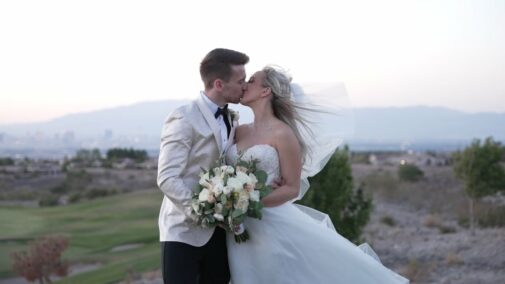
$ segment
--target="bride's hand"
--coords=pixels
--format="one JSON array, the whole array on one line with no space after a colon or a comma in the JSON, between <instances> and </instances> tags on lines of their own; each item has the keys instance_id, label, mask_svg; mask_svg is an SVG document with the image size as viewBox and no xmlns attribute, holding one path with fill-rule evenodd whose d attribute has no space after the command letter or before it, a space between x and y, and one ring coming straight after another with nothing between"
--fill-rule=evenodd
<instances>
[{"instance_id":1,"label":"bride's hand","mask_svg":"<svg viewBox=\"0 0 505 284\"><path fill-rule=\"evenodd\" d=\"M282 186L284 183L285 182L282 177L280 177L276 179L272 182L272 189L274 190Z\"/></svg>"}]
</instances>

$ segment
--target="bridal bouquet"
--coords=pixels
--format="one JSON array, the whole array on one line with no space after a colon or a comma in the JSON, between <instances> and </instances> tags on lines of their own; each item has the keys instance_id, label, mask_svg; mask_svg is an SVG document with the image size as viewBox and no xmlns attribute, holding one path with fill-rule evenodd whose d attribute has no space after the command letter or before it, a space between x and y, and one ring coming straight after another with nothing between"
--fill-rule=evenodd
<instances>
[{"instance_id":1,"label":"bridal bouquet","mask_svg":"<svg viewBox=\"0 0 505 284\"><path fill-rule=\"evenodd\" d=\"M271 186L264 185L267 179L267 174L263 171L256 168L257 160L246 161L239 159L235 166L226 165L221 163L216 167L201 173L198 187L194 190L192 198L192 212L195 216L198 223L204 227L213 227L219 225L223 227L228 231L234 233L236 242L239 243L246 241L249 237L248 233L243 224L246 217L250 217L261 219L262 215L261 210L263 206L260 200L272 190Z\"/></svg>"}]
</instances>

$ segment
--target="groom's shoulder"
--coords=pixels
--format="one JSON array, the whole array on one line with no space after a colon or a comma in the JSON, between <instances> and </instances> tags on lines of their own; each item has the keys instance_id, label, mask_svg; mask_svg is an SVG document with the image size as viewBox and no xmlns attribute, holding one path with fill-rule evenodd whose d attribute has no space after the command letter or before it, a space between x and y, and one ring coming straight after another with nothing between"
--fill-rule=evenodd
<instances>
[{"instance_id":1,"label":"groom's shoulder","mask_svg":"<svg viewBox=\"0 0 505 284\"><path fill-rule=\"evenodd\" d=\"M195 101L192 101L188 103L180 106L175 109L166 117L165 121L167 121L173 119L177 119L188 118L196 111L198 111L197 105Z\"/></svg>"}]
</instances>

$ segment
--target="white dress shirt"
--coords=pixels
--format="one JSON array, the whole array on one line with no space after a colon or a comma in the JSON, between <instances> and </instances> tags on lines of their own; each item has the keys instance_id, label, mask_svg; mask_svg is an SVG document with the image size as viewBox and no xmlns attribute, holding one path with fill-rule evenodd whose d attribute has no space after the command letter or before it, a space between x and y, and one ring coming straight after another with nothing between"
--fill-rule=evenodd
<instances>
[{"instance_id":1,"label":"white dress shirt","mask_svg":"<svg viewBox=\"0 0 505 284\"><path fill-rule=\"evenodd\" d=\"M220 115L217 119L216 119L220 128L221 137L222 141L222 145L226 145L228 141L228 136L227 129L226 125L224 121L224 117ZM205 91L201 91L201 95L206 103L210 110L213 115L215 114L219 107L219 106L210 100L204 92Z\"/></svg>"}]
</instances>

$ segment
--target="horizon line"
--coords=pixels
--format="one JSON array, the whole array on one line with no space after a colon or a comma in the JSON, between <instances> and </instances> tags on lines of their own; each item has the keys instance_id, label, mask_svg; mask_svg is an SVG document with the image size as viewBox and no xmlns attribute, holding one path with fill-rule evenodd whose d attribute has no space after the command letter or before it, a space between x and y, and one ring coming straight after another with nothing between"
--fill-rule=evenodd
<instances>
[{"instance_id":1,"label":"horizon line","mask_svg":"<svg viewBox=\"0 0 505 284\"><path fill-rule=\"evenodd\" d=\"M6 123L0 122L0 127L19 125L33 124L46 123L56 120L71 116L88 114L96 112L100 112L118 109L131 107L142 104L165 102L186 102L194 99L166 99L164 100L149 100L134 102L135 103L123 104L109 107L99 108L92 110L87 110L83 111L64 114L60 115L50 118L41 120L25 121L14 121ZM447 106L435 105L428 105L415 104L411 105L407 105L401 106L396 105L384 106L351 106L353 110L356 109L384 109L391 108L395 109L408 108L436 108L459 112L467 114L505 114L505 111L472 111L453 108Z\"/></svg>"}]
</instances>

